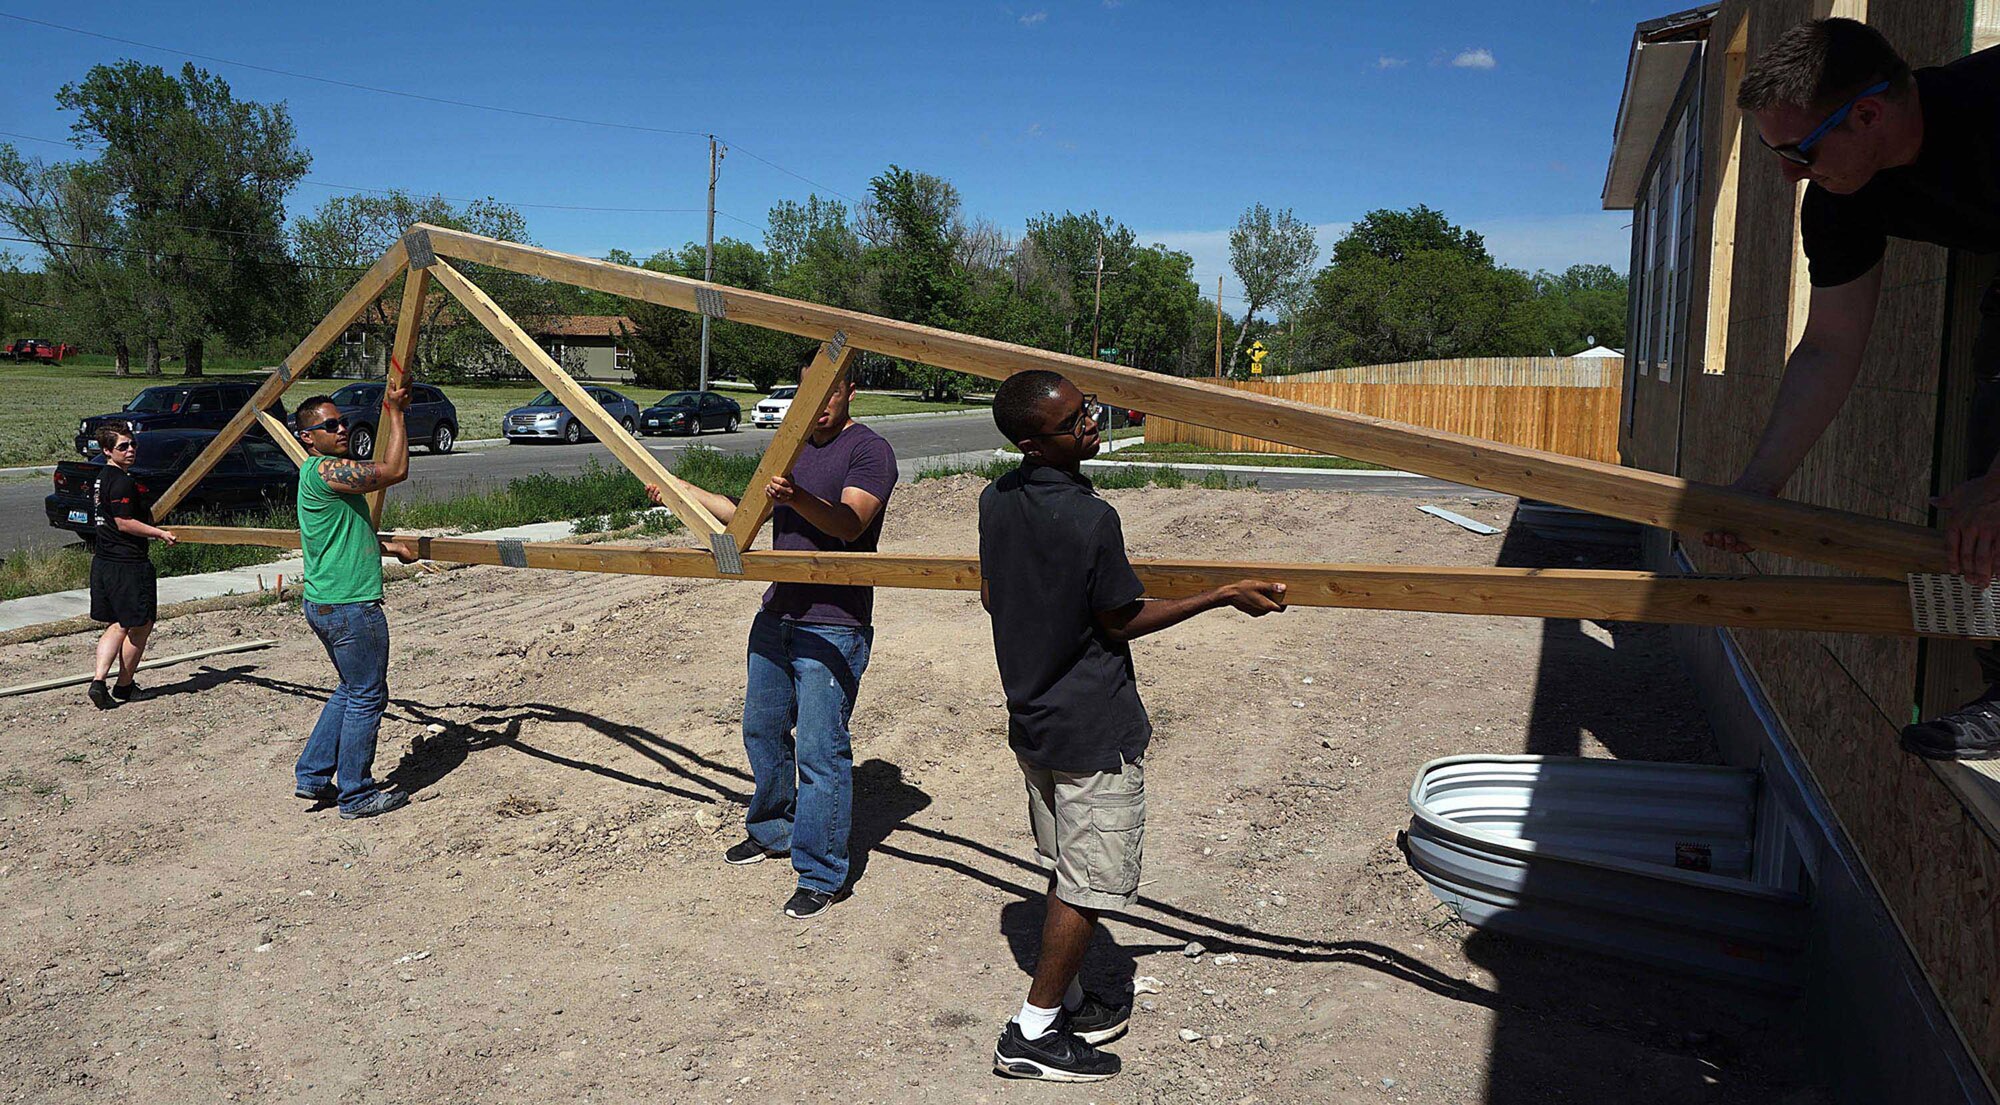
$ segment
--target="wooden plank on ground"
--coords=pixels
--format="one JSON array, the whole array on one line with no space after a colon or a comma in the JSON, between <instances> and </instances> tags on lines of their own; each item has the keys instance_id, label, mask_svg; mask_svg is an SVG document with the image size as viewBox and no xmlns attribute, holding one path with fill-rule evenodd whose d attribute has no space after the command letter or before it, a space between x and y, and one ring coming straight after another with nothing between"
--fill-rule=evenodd
<instances>
[{"instance_id":1,"label":"wooden plank on ground","mask_svg":"<svg viewBox=\"0 0 2000 1105\"><path fill-rule=\"evenodd\" d=\"M245 404L152 506L155 521L164 520L254 422L256 414L275 402L310 366L313 360L328 346L371 304L407 265L407 253L400 239L381 256L264 381Z\"/></svg>"},{"instance_id":2,"label":"wooden plank on ground","mask_svg":"<svg viewBox=\"0 0 2000 1105\"><path fill-rule=\"evenodd\" d=\"M667 470L636 438L614 419L537 344L483 292L441 259L428 271L521 362L575 416L582 421L628 470L646 484L660 486L666 490L669 509L693 532L705 536L722 532L721 523L697 500L686 492L686 484Z\"/></svg>"},{"instance_id":3,"label":"wooden plank on ground","mask_svg":"<svg viewBox=\"0 0 2000 1105\"><path fill-rule=\"evenodd\" d=\"M1900 580L1907 573L1945 571L1942 533L1921 526L1742 492L1606 463L1562 456L1221 387L1202 380L1173 377L780 297L420 224L438 253L685 310L699 310L697 290L713 315L825 341L841 331L855 347L999 380L1031 367L1057 371L1106 401L1234 433L1371 462L1695 535L1711 529L1730 529L1760 549Z\"/></svg>"},{"instance_id":4,"label":"wooden plank on ground","mask_svg":"<svg viewBox=\"0 0 2000 1105\"><path fill-rule=\"evenodd\" d=\"M296 466L304 467L310 457L295 433L281 421L267 411L259 409L256 414L257 421L266 431L277 445Z\"/></svg>"},{"instance_id":5,"label":"wooden plank on ground","mask_svg":"<svg viewBox=\"0 0 2000 1105\"><path fill-rule=\"evenodd\" d=\"M429 268L410 268L407 273L387 377L388 386L395 386L408 380L413 366L421 326L424 301L429 292ZM386 489L379 489L366 494L372 524L379 528ZM378 412L376 441L380 440L379 429L385 416Z\"/></svg>"},{"instance_id":6,"label":"wooden plank on ground","mask_svg":"<svg viewBox=\"0 0 2000 1105\"><path fill-rule=\"evenodd\" d=\"M137 670L146 671L218 655L267 648L278 643L272 639L257 639L146 660L140 663ZM0 698L84 684L92 680L94 673L87 672L79 675L57 677L0 689Z\"/></svg>"},{"instance_id":7,"label":"wooden plank on ground","mask_svg":"<svg viewBox=\"0 0 2000 1105\"><path fill-rule=\"evenodd\" d=\"M764 451L757 468L746 487L745 495L726 531L734 539L739 550L747 551L774 509L774 504L762 491L772 478L790 473L811 434L816 419L830 396L841 386L855 351L842 340L834 344L823 343L802 375L787 414Z\"/></svg>"},{"instance_id":8,"label":"wooden plank on ground","mask_svg":"<svg viewBox=\"0 0 2000 1105\"><path fill-rule=\"evenodd\" d=\"M1914 636L1907 586L1893 581L1842 577L1678 576L1630 571L1134 560L1134 567L1152 598L1181 597L1247 577L1286 582L1290 605L1490 615L1648 622ZM507 555L530 568L684 577L977 591L980 579L977 557L778 551L744 553L742 576L724 575L706 550L553 542L515 543L481 539L397 534L387 539L413 542L426 559L475 564L501 564ZM298 547L296 531L221 527L177 527L179 539L199 543Z\"/></svg>"}]
</instances>

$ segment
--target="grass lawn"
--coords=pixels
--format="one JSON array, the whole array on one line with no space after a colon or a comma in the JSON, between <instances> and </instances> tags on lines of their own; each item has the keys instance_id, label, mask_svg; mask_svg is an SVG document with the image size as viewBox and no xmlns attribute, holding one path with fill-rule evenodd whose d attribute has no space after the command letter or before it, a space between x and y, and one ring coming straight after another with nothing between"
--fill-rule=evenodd
<instances>
[{"instance_id":1,"label":"grass lawn","mask_svg":"<svg viewBox=\"0 0 2000 1105\"><path fill-rule=\"evenodd\" d=\"M1156 443L1130 446L1101 458L1109 460L1132 462L1254 466L1317 469L1367 470L1386 470L1382 465L1335 456L1297 454L1233 453L1215 453L1189 443Z\"/></svg>"},{"instance_id":2,"label":"grass lawn","mask_svg":"<svg viewBox=\"0 0 2000 1105\"><path fill-rule=\"evenodd\" d=\"M174 364L159 378L114 376L109 356L83 355L56 365L0 362L0 467L50 463L75 457L71 444L77 422L85 416L115 412L147 385L180 383L185 379ZM500 437L500 418L506 411L526 404L544 389L531 380L447 384L442 387L458 409L461 439L470 440ZM864 392L857 396L853 413L862 418L895 414L960 410L978 402L936 403L918 401L906 393ZM247 359L210 358L209 375L238 375L261 370ZM304 380L293 385L286 408L305 395L334 390L348 380ZM613 382L612 387L643 405L658 399L666 391ZM746 389L727 389L746 409L754 404L758 395Z\"/></svg>"}]
</instances>

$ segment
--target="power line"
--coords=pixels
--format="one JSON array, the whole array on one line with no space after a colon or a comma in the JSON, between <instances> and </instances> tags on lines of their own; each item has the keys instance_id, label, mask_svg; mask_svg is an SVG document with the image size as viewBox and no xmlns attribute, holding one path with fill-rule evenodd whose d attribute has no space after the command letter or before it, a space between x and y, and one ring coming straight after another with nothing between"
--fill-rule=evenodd
<instances>
[{"instance_id":1,"label":"power line","mask_svg":"<svg viewBox=\"0 0 2000 1105\"><path fill-rule=\"evenodd\" d=\"M706 208L657 208L537 203L505 200L493 196L475 197L450 196L421 189L388 188L343 184L304 176L299 182L331 190L382 195L399 194L420 197L432 197L455 203L473 203L488 199L520 209L639 214L691 214L704 213ZM0 136L55 145L72 146L73 142L0 130ZM718 209L717 214L763 233L768 231L764 225ZM96 143L86 143L91 147L102 147Z\"/></svg>"},{"instance_id":2,"label":"power line","mask_svg":"<svg viewBox=\"0 0 2000 1105\"><path fill-rule=\"evenodd\" d=\"M555 122L674 136L708 139L716 136L709 132L659 127L542 112L400 90L204 54L89 30L1 11L0 18L144 49L344 88L450 106ZM731 147L778 171L852 202L853 198L760 155L731 143Z\"/></svg>"}]
</instances>

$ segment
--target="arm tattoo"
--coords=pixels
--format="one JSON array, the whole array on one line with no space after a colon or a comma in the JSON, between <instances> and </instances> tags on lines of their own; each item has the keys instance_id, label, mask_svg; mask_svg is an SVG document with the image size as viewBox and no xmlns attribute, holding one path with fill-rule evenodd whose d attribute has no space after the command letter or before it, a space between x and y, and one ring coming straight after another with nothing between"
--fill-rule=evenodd
<instances>
[{"instance_id":1,"label":"arm tattoo","mask_svg":"<svg viewBox=\"0 0 2000 1105\"><path fill-rule=\"evenodd\" d=\"M375 463L341 459L328 459L321 462L320 475L330 488L341 492L358 493L370 490L377 475L377 469Z\"/></svg>"}]
</instances>

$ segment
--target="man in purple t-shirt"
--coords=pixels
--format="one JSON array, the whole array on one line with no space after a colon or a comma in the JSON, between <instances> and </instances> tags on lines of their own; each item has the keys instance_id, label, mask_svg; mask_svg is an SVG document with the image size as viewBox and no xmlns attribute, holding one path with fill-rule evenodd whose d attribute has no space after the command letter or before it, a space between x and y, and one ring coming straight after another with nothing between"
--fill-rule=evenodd
<instances>
[{"instance_id":1,"label":"man in purple t-shirt","mask_svg":"<svg viewBox=\"0 0 2000 1105\"><path fill-rule=\"evenodd\" d=\"M727 863L745 865L789 853L799 878L784 913L802 919L824 913L846 886L852 801L852 751L848 724L872 643L872 587L778 582L767 589L750 634L742 732L756 787L746 814L746 838L723 854ZM780 550L876 552L886 505L897 479L897 463L887 440L851 419L852 380L839 385L816 417L808 440L789 476L776 476L762 492L777 503L772 516L772 548ZM723 523L734 517L736 501L694 487L691 492ZM660 488L647 488L655 503L661 502Z\"/></svg>"}]
</instances>

